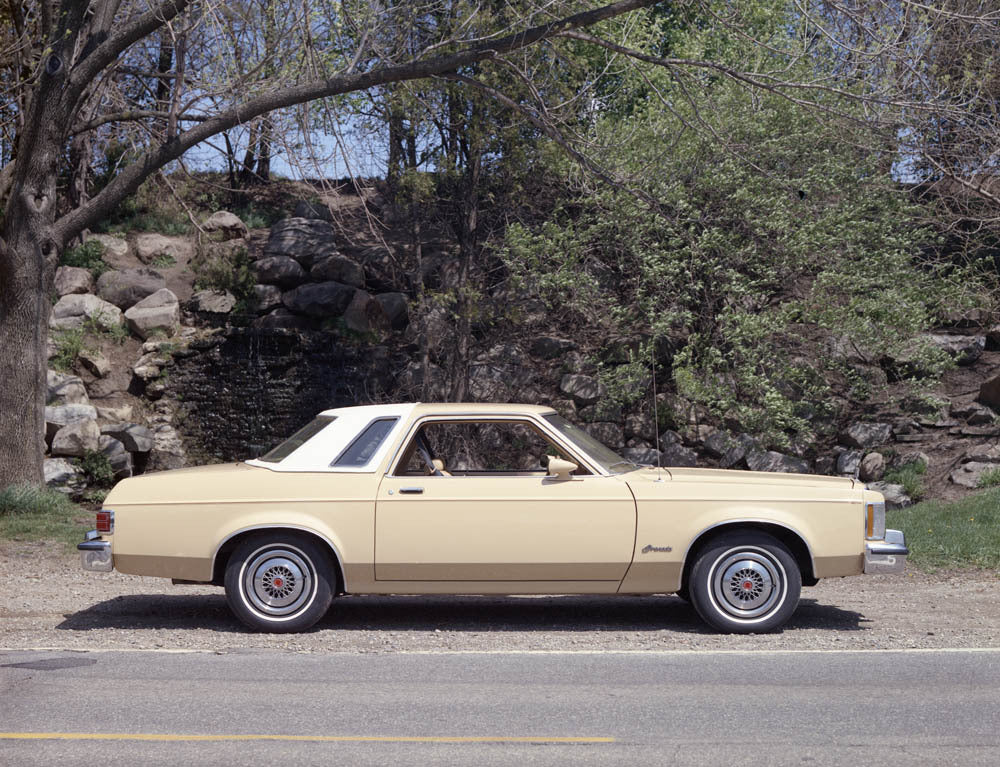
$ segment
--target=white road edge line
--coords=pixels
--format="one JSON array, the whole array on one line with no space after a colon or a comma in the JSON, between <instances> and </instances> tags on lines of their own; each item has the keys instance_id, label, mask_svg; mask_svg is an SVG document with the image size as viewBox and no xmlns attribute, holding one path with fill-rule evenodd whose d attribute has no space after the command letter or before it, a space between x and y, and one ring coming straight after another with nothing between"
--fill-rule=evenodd
<instances>
[{"instance_id":1,"label":"white road edge line","mask_svg":"<svg viewBox=\"0 0 1000 767\"><path fill-rule=\"evenodd\" d=\"M388 655L453 656L482 655L490 656L505 655L577 655L584 656L607 655L649 656L754 655L778 655L797 654L801 655L900 654L956 654L963 653L1000 654L1000 647L944 648L892 648L816 649L687 650L416 650L380 651L303 651L273 650L266 648L193 649L167 648L103 648L39 647L5 648L0 646L0 653L50 652L71 653L135 653L228 655L264 653L303 656L341 656L345 655L382 657Z\"/></svg>"}]
</instances>

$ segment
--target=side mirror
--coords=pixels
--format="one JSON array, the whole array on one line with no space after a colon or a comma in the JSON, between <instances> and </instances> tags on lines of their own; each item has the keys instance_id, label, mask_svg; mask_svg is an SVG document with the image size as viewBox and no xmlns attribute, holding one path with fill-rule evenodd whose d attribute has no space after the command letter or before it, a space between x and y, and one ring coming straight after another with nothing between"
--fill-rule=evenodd
<instances>
[{"instance_id":1,"label":"side mirror","mask_svg":"<svg viewBox=\"0 0 1000 767\"><path fill-rule=\"evenodd\" d=\"M578 467L578 465L570 461L558 457L550 456L547 463L548 476L557 478L563 480L569 480L571 475Z\"/></svg>"}]
</instances>

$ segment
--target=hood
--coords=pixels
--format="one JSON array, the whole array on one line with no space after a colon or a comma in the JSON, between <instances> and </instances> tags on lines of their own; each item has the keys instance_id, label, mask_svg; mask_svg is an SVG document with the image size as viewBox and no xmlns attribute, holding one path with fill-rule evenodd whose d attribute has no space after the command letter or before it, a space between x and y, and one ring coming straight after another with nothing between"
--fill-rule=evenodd
<instances>
[{"instance_id":1,"label":"hood","mask_svg":"<svg viewBox=\"0 0 1000 767\"><path fill-rule=\"evenodd\" d=\"M790 487L811 487L831 489L850 490L863 486L856 481L849 478L802 474L713 469L708 468L667 467L660 469L645 467L634 472L624 475L630 482L634 480L638 482L662 480L677 483L695 482L722 485L742 485Z\"/></svg>"}]
</instances>

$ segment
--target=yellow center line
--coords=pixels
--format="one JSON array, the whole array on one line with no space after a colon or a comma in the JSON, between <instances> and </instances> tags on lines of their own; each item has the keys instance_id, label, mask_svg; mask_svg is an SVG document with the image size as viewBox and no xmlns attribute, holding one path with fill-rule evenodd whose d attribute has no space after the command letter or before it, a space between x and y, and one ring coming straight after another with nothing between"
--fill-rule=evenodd
<instances>
[{"instance_id":1,"label":"yellow center line","mask_svg":"<svg viewBox=\"0 0 1000 767\"><path fill-rule=\"evenodd\" d=\"M13 732L0 734L0 740L79 740L187 742L238 741L349 742L422 743L530 743L587 744L616 742L614 737L532 736L354 736L290 735L268 734L201 734L115 733L74 733Z\"/></svg>"}]
</instances>

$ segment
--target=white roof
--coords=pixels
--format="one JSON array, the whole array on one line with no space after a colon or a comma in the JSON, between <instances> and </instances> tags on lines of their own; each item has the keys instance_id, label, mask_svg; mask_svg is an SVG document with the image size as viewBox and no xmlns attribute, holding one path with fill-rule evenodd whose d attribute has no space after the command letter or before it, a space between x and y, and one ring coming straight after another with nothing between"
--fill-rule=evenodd
<instances>
[{"instance_id":1,"label":"white roof","mask_svg":"<svg viewBox=\"0 0 1000 767\"><path fill-rule=\"evenodd\" d=\"M336 473L373 473L378 468L389 449L396 441L400 430L407 422L416 404L410 403L348 407L323 411L320 415L335 418L332 422L279 462L250 460L245 463L275 471L308 472L322 471ZM371 422L386 418L398 418L397 423L365 466L331 466L333 462Z\"/></svg>"}]
</instances>

